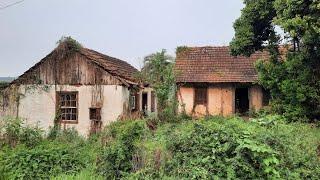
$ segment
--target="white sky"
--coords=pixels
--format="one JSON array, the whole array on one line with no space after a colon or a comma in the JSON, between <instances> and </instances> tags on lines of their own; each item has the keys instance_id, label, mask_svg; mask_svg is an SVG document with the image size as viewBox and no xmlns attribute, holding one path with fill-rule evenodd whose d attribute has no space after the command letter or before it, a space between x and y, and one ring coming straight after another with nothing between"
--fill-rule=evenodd
<instances>
[{"instance_id":1,"label":"white sky","mask_svg":"<svg viewBox=\"0 0 320 180\"><path fill-rule=\"evenodd\" d=\"M0 76L18 76L28 69L54 49L58 40L63 36L71 36L80 42L83 46L126 61L139 69L142 65L142 60L144 56L162 49L167 49L170 54L174 56L175 48L182 45L193 46L220 45L228 45L234 34L232 25L236 18L240 16L240 11L243 6L242 0L27 0L23 2L0 11ZM15 2L20 0L0 0L0 8Z\"/></svg>"}]
</instances>

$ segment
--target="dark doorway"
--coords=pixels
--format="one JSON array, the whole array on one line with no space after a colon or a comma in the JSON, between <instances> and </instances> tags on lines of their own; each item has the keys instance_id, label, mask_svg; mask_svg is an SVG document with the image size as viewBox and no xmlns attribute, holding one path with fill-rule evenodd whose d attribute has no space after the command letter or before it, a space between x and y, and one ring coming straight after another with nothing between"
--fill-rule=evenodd
<instances>
[{"instance_id":1,"label":"dark doorway","mask_svg":"<svg viewBox=\"0 0 320 180\"><path fill-rule=\"evenodd\" d=\"M145 116L147 114L148 106L148 94L146 93L142 93L142 109Z\"/></svg>"},{"instance_id":2,"label":"dark doorway","mask_svg":"<svg viewBox=\"0 0 320 180\"><path fill-rule=\"evenodd\" d=\"M248 92L248 88L236 88L235 95L235 107L236 113L244 114L249 111L249 103Z\"/></svg>"}]
</instances>

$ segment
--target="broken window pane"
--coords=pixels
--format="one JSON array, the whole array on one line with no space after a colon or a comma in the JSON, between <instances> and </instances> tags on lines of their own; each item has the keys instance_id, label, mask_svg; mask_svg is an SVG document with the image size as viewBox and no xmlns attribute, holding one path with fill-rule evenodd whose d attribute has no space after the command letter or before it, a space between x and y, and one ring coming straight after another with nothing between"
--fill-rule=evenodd
<instances>
[{"instance_id":1,"label":"broken window pane","mask_svg":"<svg viewBox=\"0 0 320 180\"><path fill-rule=\"evenodd\" d=\"M61 114L61 120L72 121L76 121L77 119L77 115L78 111L77 107L77 103L78 97L77 99L78 93L76 92L58 92L58 99L57 99L59 106L59 111Z\"/></svg>"}]
</instances>

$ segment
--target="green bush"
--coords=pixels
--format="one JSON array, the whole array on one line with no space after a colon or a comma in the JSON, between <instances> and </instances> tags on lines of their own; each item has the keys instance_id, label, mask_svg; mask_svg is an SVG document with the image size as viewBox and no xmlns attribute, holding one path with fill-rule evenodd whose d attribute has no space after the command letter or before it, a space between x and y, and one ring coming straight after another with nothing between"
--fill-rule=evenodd
<instances>
[{"instance_id":1,"label":"green bush","mask_svg":"<svg viewBox=\"0 0 320 180\"><path fill-rule=\"evenodd\" d=\"M238 129L221 126L213 126L207 123L197 123L193 125L191 132L185 132L182 134L175 134L171 137L174 141L169 142L169 151L173 153L173 159L168 164L167 172L173 176L180 176L186 178L233 178L240 177L245 179L254 177L257 178L266 178L268 175L278 177L279 174L276 168L278 160L276 157L276 153L268 146L250 137L252 136L252 132L247 129Z\"/></svg>"},{"instance_id":2,"label":"green bush","mask_svg":"<svg viewBox=\"0 0 320 180\"><path fill-rule=\"evenodd\" d=\"M6 173L5 175L11 179L44 179L48 178L52 175L57 175L62 173L69 174L73 174L79 171L85 167L86 160L82 159L83 156L79 155L81 152L76 147L72 147L67 145L53 142L46 142L34 148L30 149L23 146L19 146L14 149L8 149L4 151L0 158L0 166L2 167L2 171Z\"/></svg>"},{"instance_id":3,"label":"green bush","mask_svg":"<svg viewBox=\"0 0 320 180\"><path fill-rule=\"evenodd\" d=\"M246 122L239 118L233 118L229 119L218 117L209 117L205 120L166 124L159 127L154 135L146 137L138 151L143 151L145 161L144 166L137 171L129 173L127 178L139 179L148 178L152 179L159 178L186 179L272 179L318 179L320 176L320 161L317 155L319 144L320 133L318 129L305 124L286 124L282 116L271 115L264 118L255 119L250 122ZM157 167L157 159L161 159L160 167ZM161 157L156 157L160 149Z\"/></svg>"},{"instance_id":4,"label":"green bush","mask_svg":"<svg viewBox=\"0 0 320 180\"><path fill-rule=\"evenodd\" d=\"M20 132L20 126L14 123L9 126L12 137L18 137L19 141L15 147L6 146L0 150L0 179L123 179L265 179L320 179L320 130L314 125L299 123L289 123L283 116L275 115L266 115L252 119L248 122L238 117L227 118L219 117L208 117L196 121L188 120L182 120L178 122L159 123L156 129L149 128L148 121L141 120L133 121L120 121L112 123L99 135L86 139L78 135L74 129L58 130L54 138L44 139L34 145L30 146L20 137L21 133L14 133L16 128Z\"/></svg>"},{"instance_id":5,"label":"green bush","mask_svg":"<svg viewBox=\"0 0 320 180\"><path fill-rule=\"evenodd\" d=\"M78 131L74 128L70 128L62 129L59 127L54 127L50 129L48 134L47 137L49 140L53 140L66 143L77 142L81 142L85 141L85 138L79 135Z\"/></svg>"},{"instance_id":6,"label":"green bush","mask_svg":"<svg viewBox=\"0 0 320 180\"><path fill-rule=\"evenodd\" d=\"M2 127L0 127L0 136L4 137L2 138L3 143L12 147L14 147L19 144L23 144L29 147L31 147L35 146L41 142L43 138L43 130L41 130L38 126L34 126L26 125L21 119L17 118L11 118L10 117L2 119L0 123Z\"/></svg>"},{"instance_id":7,"label":"green bush","mask_svg":"<svg viewBox=\"0 0 320 180\"><path fill-rule=\"evenodd\" d=\"M70 174L68 175L64 174L54 177L49 178L52 180L104 180L104 178L102 176L96 175L94 167L90 167L90 168L85 169L76 174Z\"/></svg>"},{"instance_id":8,"label":"green bush","mask_svg":"<svg viewBox=\"0 0 320 180\"><path fill-rule=\"evenodd\" d=\"M111 124L105 131L101 138L104 142L104 146L101 152L98 156L97 169L98 174L103 176L108 179L122 178L125 174L131 172L133 169L133 156L137 148L136 143L141 140L144 135L146 130L144 121L120 121Z\"/></svg>"},{"instance_id":9,"label":"green bush","mask_svg":"<svg viewBox=\"0 0 320 180\"><path fill-rule=\"evenodd\" d=\"M0 134L2 137L2 143L3 147L0 148L0 179L47 179L51 176L52 177L66 175L66 177L70 177L85 168L94 167L100 143L96 138L90 138L87 140L83 137L79 136L76 130L74 129L57 130L55 136L46 139L43 135L43 131L37 127L34 127L25 125L21 119L13 118L7 118L1 121Z\"/></svg>"}]
</instances>

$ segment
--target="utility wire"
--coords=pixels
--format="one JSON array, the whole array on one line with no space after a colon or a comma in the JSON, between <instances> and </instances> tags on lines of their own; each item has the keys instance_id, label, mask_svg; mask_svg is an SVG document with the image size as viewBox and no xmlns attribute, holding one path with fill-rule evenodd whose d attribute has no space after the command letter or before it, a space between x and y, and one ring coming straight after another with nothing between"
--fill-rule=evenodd
<instances>
[{"instance_id":1,"label":"utility wire","mask_svg":"<svg viewBox=\"0 0 320 180\"><path fill-rule=\"evenodd\" d=\"M18 1L14 3L1 7L0 6L0 10L2 10L10 7L21 3L26 0L21 0L19 1Z\"/></svg>"}]
</instances>

